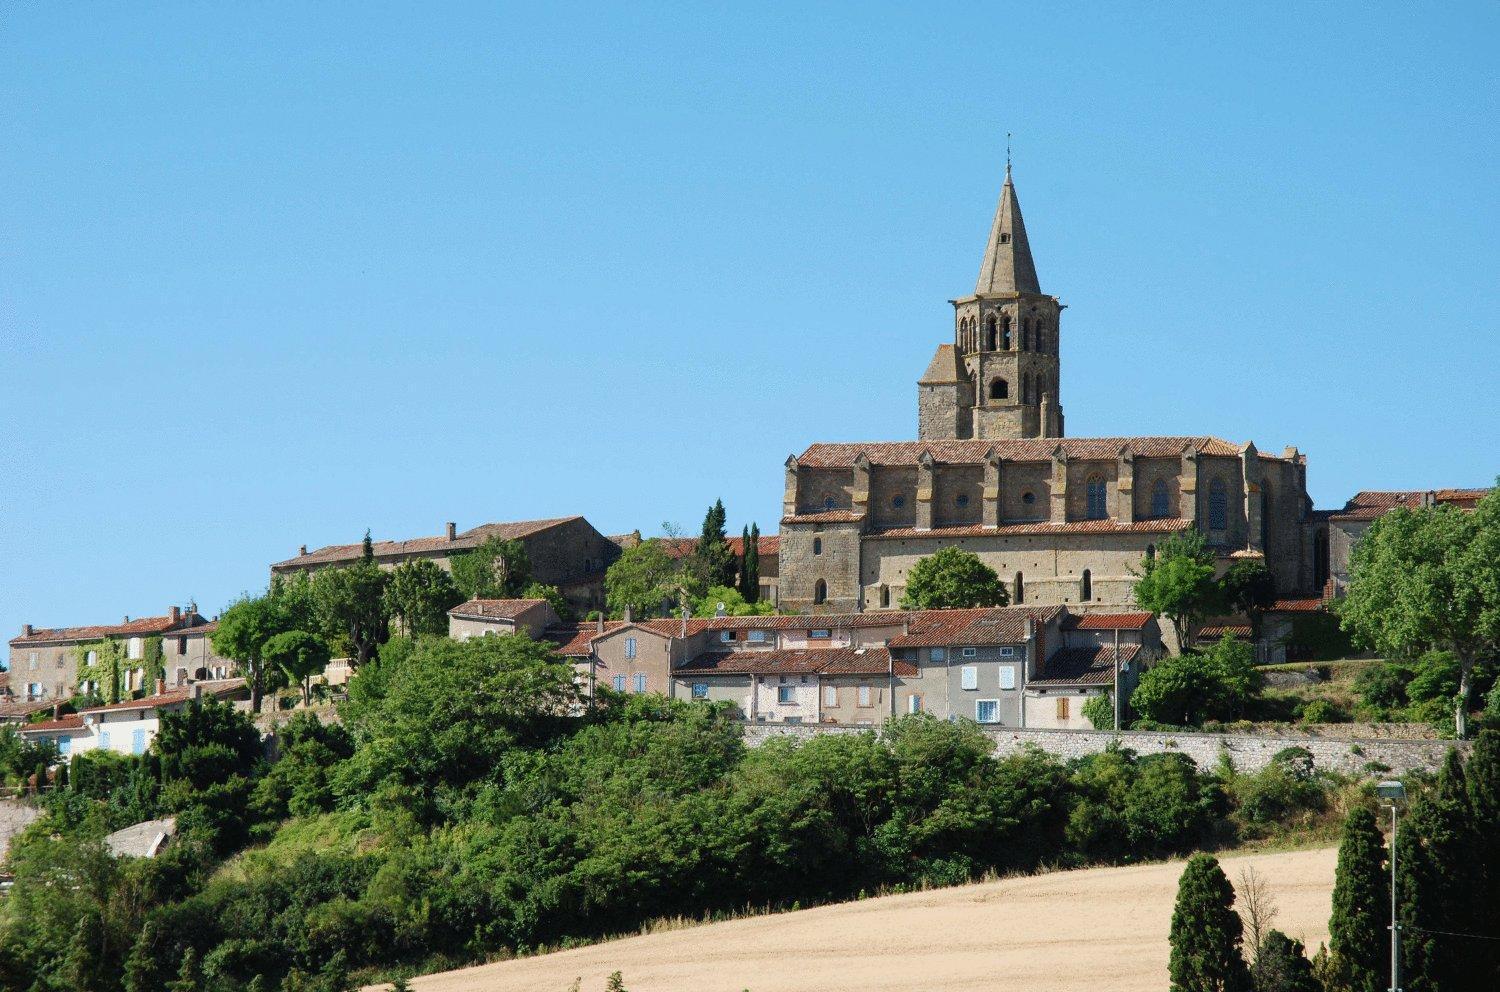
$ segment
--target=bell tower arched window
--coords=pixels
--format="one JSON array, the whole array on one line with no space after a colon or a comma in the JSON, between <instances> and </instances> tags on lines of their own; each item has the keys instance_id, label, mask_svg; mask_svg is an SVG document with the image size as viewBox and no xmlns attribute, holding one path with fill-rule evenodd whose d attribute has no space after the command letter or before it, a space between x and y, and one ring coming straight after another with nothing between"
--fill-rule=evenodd
<instances>
[{"instance_id":1,"label":"bell tower arched window","mask_svg":"<svg viewBox=\"0 0 1500 992\"><path fill-rule=\"evenodd\" d=\"M821 605L827 602L827 586L824 580L820 579L816 581L814 588L814 604Z\"/></svg>"},{"instance_id":2,"label":"bell tower arched window","mask_svg":"<svg viewBox=\"0 0 1500 992\"><path fill-rule=\"evenodd\" d=\"M1092 601L1092 591L1091 574L1090 570L1086 569L1082 572L1081 579L1081 602L1088 602Z\"/></svg>"},{"instance_id":3,"label":"bell tower arched window","mask_svg":"<svg viewBox=\"0 0 1500 992\"><path fill-rule=\"evenodd\" d=\"M1008 382L1003 378L996 378L991 381L989 389L989 395L991 399L1004 399L1008 398Z\"/></svg>"},{"instance_id":4,"label":"bell tower arched window","mask_svg":"<svg viewBox=\"0 0 1500 992\"><path fill-rule=\"evenodd\" d=\"M1014 576L1013 590L1014 590L1012 605L1022 605L1024 602L1024 582L1022 573L1018 570Z\"/></svg>"},{"instance_id":5,"label":"bell tower arched window","mask_svg":"<svg viewBox=\"0 0 1500 992\"><path fill-rule=\"evenodd\" d=\"M996 350L997 346L997 338L996 319L993 314L986 319L986 333L985 350L992 351Z\"/></svg>"},{"instance_id":6,"label":"bell tower arched window","mask_svg":"<svg viewBox=\"0 0 1500 992\"><path fill-rule=\"evenodd\" d=\"M1012 345L1011 322L1010 315L1006 314L1001 317L1001 326L1002 348L1007 351L1011 350Z\"/></svg>"}]
</instances>

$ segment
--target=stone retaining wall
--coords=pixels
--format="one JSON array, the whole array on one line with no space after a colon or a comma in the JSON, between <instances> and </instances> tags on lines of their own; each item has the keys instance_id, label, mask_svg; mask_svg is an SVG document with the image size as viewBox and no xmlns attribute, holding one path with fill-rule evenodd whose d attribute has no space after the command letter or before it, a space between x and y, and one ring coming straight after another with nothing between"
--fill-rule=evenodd
<instances>
[{"instance_id":1,"label":"stone retaining wall","mask_svg":"<svg viewBox=\"0 0 1500 992\"><path fill-rule=\"evenodd\" d=\"M1016 753L1029 744L1065 760L1103 751L1115 739L1141 755L1176 752L1189 756L1203 769L1211 769L1226 752L1237 770L1250 773L1266 767L1274 755L1285 748L1302 747L1312 754L1315 767L1325 771L1371 776L1398 775L1417 770L1437 772L1449 747L1457 747L1466 752L1470 745L1466 742L1431 740L1340 740L1298 735L1277 736L1135 731L1121 732L997 728L984 730L995 743L997 757ZM744 729L746 744L754 747L772 738L789 736L805 740L824 733L864 733L873 729L840 725L747 724Z\"/></svg>"}]
</instances>

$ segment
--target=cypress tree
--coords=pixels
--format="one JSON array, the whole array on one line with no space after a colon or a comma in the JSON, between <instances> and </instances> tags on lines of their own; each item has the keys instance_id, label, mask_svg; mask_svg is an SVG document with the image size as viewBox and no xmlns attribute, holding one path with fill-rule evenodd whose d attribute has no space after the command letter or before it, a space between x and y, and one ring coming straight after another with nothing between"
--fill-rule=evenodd
<instances>
[{"instance_id":1,"label":"cypress tree","mask_svg":"<svg viewBox=\"0 0 1500 992\"><path fill-rule=\"evenodd\" d=\"M1315 977L1303 944L1278 930L1271 929L1262 942L1261 949L1253 969L1255 992L1321 992L1321 986Z\"/></svg>"},{"instance_id":2,"label":"cypress tree","mask_svg":"<svg viewBox=\"0 0 1500 992\"><path fill-rule=\"evenodd\" d=\"M753 602L746 591L747 579L747 566L750 554L750 535L748 526L744 526L742 530L741 545L741 552L738 558L737 567L736 587L746 602Z\"/></svg>"},{"instance_id":3,"label":"cypress tree","mask_svg":"<svg viewBox=\"0 0 1500 992\"><path fill-rule=\"evenodd\" d=\"M1475 861L1472 867L1476 891L1486 893L1500 892L1500 729L1491 728L1481 731L1465 767L1475 842ZM1489 988L1500 988L1500 939L1473 942L1475 955L1471 960ZM1500 938L1500 899L1492 897L1479 900L1474 919L1476 932L1491 938Z\"/></svg>"},{"instance_id":4,"label":"cypress tree","mask_svg":"<svg viewBox=\"0 0 1500 992\"><path fill-rule=\"evenodd\" d=\"M1338 855L1330 930L1330 968L1338 987L1353 992L1378 992L1387 988L1389 973L1389 904L1390 894L1384 841L1373 812L1366 808L1354 808L1346 817Z\"/></svg>"},{"instance_id":5,"label":"cypress tree","mask_svg":"<svg viewBox=\"0 0 1500 992\"><path fill-rule=\"evenodd\" d=\"M177 978L167 984L166 988L171 992L200 992L203 987L203 979L195 948L190 947L184 952Z\"/></svg>"},{"instance_id":6,"label":"cypress tree","mask_svg":"<svg viewBox=\"0 0 1500 992\"><path fill-rule=\"evenodd\" d=\"M1476 908L1494 896L1476 891L1473 867L1475 844L1471 820L1472 814L1463 767L1456 751L1449 751L1434 792L1416 801L1398 830L1397 871L1398 918L1400 927L1402 986L1407 992L1492 992L1493 988L1472 964L1480 942L1450 933L1475 933Z\"/></svg>"},{"instance_id":7,"label":"cypress tree","mask_svg":"<svg viewBox=\"0 0 1500 992\"><path fill-rule=\"evenodd\" d=\"M1248 992L1252 988L1249 972L1241 951L1243 922L1233 908L1234 892L1217 859L1205 854L1196 854L1188 862L1181 877L1170 930L1171 953L1169 968L1172 992Z\"/></svg>"},{"instance_id":8,"label":"cypress tree","mask_svg":"<svg viewBox=\"0 0 1500 992\"><path fill-rule=\"evenodd\" d=\"M743 563L744 583L741 592L746 601L750 603L759 602L759 532L757 524L752 523L746 536Z\"/></svg>"}]
</instances>

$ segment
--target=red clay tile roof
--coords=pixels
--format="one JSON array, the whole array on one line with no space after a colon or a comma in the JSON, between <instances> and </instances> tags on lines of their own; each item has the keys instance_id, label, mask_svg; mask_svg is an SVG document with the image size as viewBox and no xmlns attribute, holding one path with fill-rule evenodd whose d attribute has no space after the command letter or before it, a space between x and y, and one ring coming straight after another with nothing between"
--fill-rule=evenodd
<instances>
[{"instance_id":1,"label":"red clay tile roof","mask_svg":"<svg viewBox=\"0 0 1500 992\"><path fill-rule=\"evenodd\" d=\"M1048 461L1060 445L1067 458L1087 460L1114 460L1124 448L1137 457L1178 457L1188 447L1206 455L1240 456L1240 446L1210 436L1184 436L1180 437L1149 437L944 440L819 444L812 445L796 459L799 466L814 468L851 468L857 456L863 452L873 465L913 465L923 451L928 451L937 462L952 464L981 464L991 452L1002 459L1017 461Z\"/></svg>"},{"instance_id":2,"label":"red clay tile roof","mask_svg":"<svg viewBox=\"0 0 1500 992\"><path fill-rule=\"evenodd\" d=\"M1114 677L1113 647L1105 646L1095 647L1074 647L1061 649L1047 662L1040 677L1028 681L1027 686L1059 686L1112 684ZM1121 661L1128 664L1139 651L1139 645L1121 645L1120 652Z\"/></svg>"},{"instance_id":3,"label":"red clay tile roof","mask_svg":"<svg viewBox=\"0 0 1500 992\"><path fill-rule=\"evenodd\" d=\"M705 621L705 629L715 630L732 629L814 630L819 629L833 630L854 627L901 625L914 616L915 612L891 611L844 614L783 614L760 616L731 616L711 618Z\"/></svg>"},{"instance_id":4,"label":"red clay tile roof","mask_svg":"<svg viewBox=\"0 0 1500 992\"><path fill-rule=\"evenodd\" d=\"M219 623L216 619L195 626L180 628L170 632L172 636L202 636L211 634L217 630Z\"/></svg>"},{"instance_id":5,"label":"red clay tile roof","mask_svg":"<svg viewBox=\"0 0 1500 992\"><path fill-rule=\"evenodd\" d=\"M689 675L720 674L751 674L766 675L811 674L846 675L859 674L885 674L891 670L892 662L889 652L883 648L862 648L841 647L763 651L714 652L701 655L678 667L674 672ZM896 662L898 675L916 675L915 666L907 662Z\"/></svg>"},{"instance_id":6,"label":"red clay tile roof","mask_svg":"<svg viewBox=\"0 0 1500 992\"><path fill-rule=\"evenodd\" d=\"M905 615L910 618L907 633L893 638L888 644L892 648L1006 644L1019 643L1025 639L1026 620L1034 620L1039 626L1048 623L1061 613L1062 606L1018 607L915 611Z\"/></svg>"},{"instance_id":7,"label":"red clay tile roof","mask_svg":"<svg viewBox=\"0 0 1500 992\"><path fill-rule=\"evenodd\" d=\"M1373 520L1399 507L1420 508L1428 496L1436 505L1451 505L1463 510L1472 510L1479 500L1492 491L1484 488L1462 489L1451 488L1425 491L1361 491L1346 503L1343 509L1330 514L1330 519L1340 521L1362 521Z\"/></svg>"},{"instance_id":8,"label":"red clay tile roof","mask_svg":"<svg viewBox=\"0 0 1500 992\"><path fill-rule=\"evenodd\" d=\"M18 727L17 732L21 734L57 732L82 729L85 725L83 717L77 714L73 714L58 719L39 722Z\"/></svg>"},{"instance_id":9,"label":"red clay tile roof","mask_svg":"<svg viewBox=\"0 0 1500 992\"><path fill-rule=\"evenodd\" d=\"M782 518L783 522L802 523L844 523L857 522L863 519L863 514L857 511L849 510L828 510L808 513L802 513Z\"/></svg>"},{"instance_id":10,"label":"red clay tile roof","mask_svg":"<svg viewBox=\"0 0 1500 992\"><path fill-rule=\"evenodd\" d=\"M679 560L693 553L698 543L698 537L663 537L653 539L660 545L667 555L675 560ZM758 544L759 554L763 557L776 556L779 552L779 535L764 535L759 538ZM742 556L744 540L741 536L726 537L726 544L735 556Z\"/></svg>"},{"instance_id":11,"label":"red clay tile roof","mask_svg":"<svg viewBox=\"0 0 1500 992\"><path fill-rule=\"evenodd\" d=\"M106 637L145 636L164 633L204 621L201 616L188 614L175 621L171 616L145 617L117 624L59 628L35 629L32 634L19 636L9 642L11 646L64 642L98 640Z\"/></svg>"},{"instance_id":12,"label":"red clay tile roof","mask_svg":"<svg viewBox=\"0 0 1500 992\"><path fill-rule=\"evenodd\" d=\"M1195 640L1219 640L1226 636L1239 640L1249 640L1253 634L1250 625L1226 624L1219 625L1210 625L1199 628L1195 636Z\"/></svg>"},{"instance_id":13,"label":"red clay tile roof","mask_svg":"<svg viewBox=\"0 0 1500 992\"><path fill-rule=\"evenodd\" d=\"M50 709L55 700L36 700L17 699L9 701L0 701L0 721L11 721L22 720L34 713L43 710Z\"/></svg>"},{"instance_id":14,"label":"red clay tile roof","mask_svg":"<svg viewBox=\"0 0 1500 992\"><path fill-rule=\"evenodd\" d=\"M1315 612L1324 609L1325 603L1322 595L1277 599L1269 609L1273 611L1288 612Z\"/></svg>"},{"instance_id":15,"label":"red clay tile roof","mask_svg":"<svg viewBox=\"0 0 1500 992\"><path fill-rule=\"evenodd\" d=\"M1072 614L1064 620L1063 627L1068 630L1142 630L1152 621L1154 614L1147 612L1129 612L1116 614L1102 613Z\"/></svg>"},{"instance_id":16,"label":"red clay tile roof","mask_svg":"<svg viewBox=\"0 0 1500 992\"><path fill-rule=\"evenodd\" d=\"M1015 535L1166 533L1188 530L1193 527L1192 521L1181 518L1161 518L1124 523L1108 520L1074 521L1058 524L1043 521L1003 524L996 527L986 527L979 525L933 528L926 530L911 528L892 528L872 531L862 536L866 538L897 539L981 537ZM785 522L805 522L806 517L788 518Z\"/></svg>"},{"instance_id":17,"label":"red clay tile roof","mask_svg":"<svg viewBox=\"0 0 1500 992\"><path fill-rule=\"evenodd\" d=\"M192 698L193 686L188 686L134 700L128 700L96 707L85 708L79 713L88 714L154 708L184 702ZM198 683L204 696L216 696L228 694L245 687L245 680L240 678L206 681Z\"/></svg>"},{"instance_id":18,"label":"red clay tile roof","mask_svg":"<svg viewBox=\"0 0 1500 992\"><path fill-rule=\"evenodd\" d=\"M449 610L449 616L468 617L480 619L499 619L514 620L535 608L548 604L545 599L471 599Z\"/></svg>"},{"instance_id":19,"label":"red clay tile roof","mask_svg":"<svg viewBox=\"0 0 1500 992\"><path fill-rule=\"evenodd\" d=\"M460 552L476 548L492 535L508 540L518 540L582 518L575 516L528 521L484 524L458 534L451 541L444 535L403 540L376 541L372 543L372 551L376 558L447 551ZM294 568L357 560L363 554L363 543L326 546L271 565L272 569Z\"/></svg>"},{"instance_id":20,"label":"red clay tile roof","mask_svg":"<svg viewBox=\"0 0 1500 992\"><path fill-rule=\"evenodd\" d=\"M681 619L653 619L628 623L622 620L610 620L605 622L603 632L598 629L597 621L580 624L554 627L544 632L544 638L559 645L557 653L567 657L588 657L591 652L592 641L600 636L618 631L625 627L630 626L663 636L674 637L679 635L681 628ZM703 630L709 621L701 618L688 618L688 631L690 635Z\"/></svg>"}]
</instances>

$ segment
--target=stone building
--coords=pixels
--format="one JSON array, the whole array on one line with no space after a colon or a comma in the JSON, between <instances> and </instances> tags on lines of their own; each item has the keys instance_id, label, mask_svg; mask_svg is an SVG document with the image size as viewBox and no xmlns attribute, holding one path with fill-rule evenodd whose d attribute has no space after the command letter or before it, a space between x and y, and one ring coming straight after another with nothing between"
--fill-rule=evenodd
<instances>
[{"instance_id":1,"label":"stone building","mask_svg":"<svg viewBox=\"0 0 1500 992\"><path fill-rule=\"evenodd\" d=\"M1348 501L1342 509L1326 514L1326 536L1321 540L1327 544L1322 561L1325 566L1324 574L1329 583L1326 593L1329 598L1341 596L1348 586L1350 562L1354 548L1375 520L1399 508L1415 509L1438 506L1451 506L1461 510L1472 511L1480 500L1492 490L1483 488L1451 489L1420 491L1361 491Z\"/></svg>"},{"instance_id":2,"label":"stone building","mask_svg":"<svg viewBox=\"0 0 1500 992\"><path fill-rule=\"evenodd\" d=\"M558 588L571 607L583 614L604 605L604 572L620 556L620 544L599 532L582 515L562 518L486 524L459 533L454 522L447 522L443 535L373 542L372 549L376 562L386 569L417 558L426 558L450 570L452 557L476 549L490 537L518 541L525 547L535 581ZM295 557L270 565L272 577L355 563L363 554L363 543L327 546L310 552L304 544Z\"/></svg>"},{"instance_id":3,"label":"stone building","mask_svg":"<svg viewBox=\"0 0 1500 992\"><path fill-rule=\"evenodd\" d=\"M953 343L941 345L918 385L918 441L814 444L786 462L779 553L778 600L782 611L841 613L898 606L912 564L949 544L975 553L1003 577L1015 604L1051 604L1104 609L1131 605L1135 570L1170 534L1197 528L1215 550L1223 567L1238 557L1263 558L1284 594L1316 587L1311 505L1306 492L1306 458L1293 447L1275 455L1210 436L1066 438L1059 394L1061 303L1042 293L1009 169L974 293L954 301Z\"/></svg>"}]
</instances>

